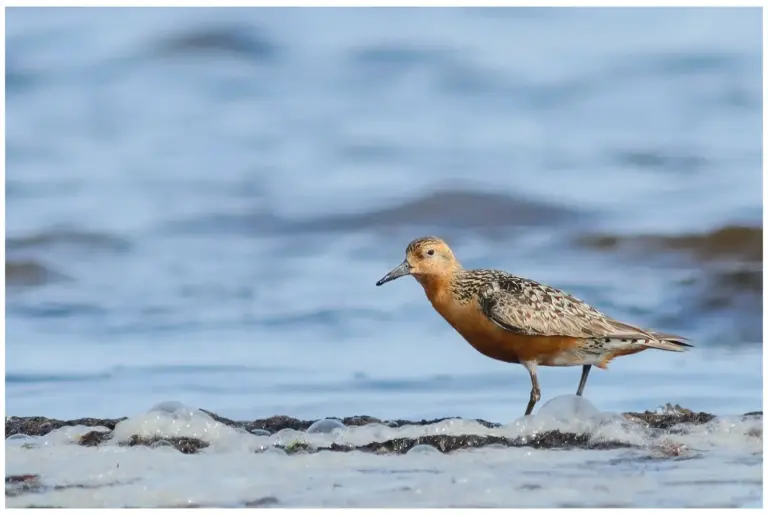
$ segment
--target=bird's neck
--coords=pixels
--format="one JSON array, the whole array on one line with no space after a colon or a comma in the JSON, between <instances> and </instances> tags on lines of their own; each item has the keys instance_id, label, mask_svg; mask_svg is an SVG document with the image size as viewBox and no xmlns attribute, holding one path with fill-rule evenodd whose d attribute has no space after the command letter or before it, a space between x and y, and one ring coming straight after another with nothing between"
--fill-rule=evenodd
<instances>
[{"instance_id":1,"label":"bird's neck","mask_svg":"<svg viewBox=\"0 0 768 515\"><path fill-rule=\"evenodd\" d=\"M416 277L417 281L421 284L427 297L436 308L440 305L450 301L452 286L457 275L460 271L460 266L455 269L443 271L438 274L426 274Z\"/></svg>"}]
</instances>

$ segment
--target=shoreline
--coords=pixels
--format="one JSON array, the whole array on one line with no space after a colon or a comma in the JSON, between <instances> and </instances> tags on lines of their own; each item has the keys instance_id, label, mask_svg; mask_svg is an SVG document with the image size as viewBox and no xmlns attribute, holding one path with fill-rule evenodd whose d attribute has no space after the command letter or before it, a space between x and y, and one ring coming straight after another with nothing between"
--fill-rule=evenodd
<instances>
[{"instance_id":1,"label":"shoreline","mask_svg":"<svg viewBox=\"0 0 768 515\"><path fill-rule=\"evenodd\" d=\"M553 418L546 415L528 427L525 418L507 424L451 417L431 420L383 420L368 416L304 420L282 415L248 421L234 421L205 410L168 402L136 417L113 419L81 418L67 421L42 417L6 417L6 451L15 454L15 464L6 473L6 502L21 507L113 506L118 507L275 507L296 505L296 492L325 473L324 463L333 463L333 484L359 486L369 471L404 474L391 485L402 504L429 475L429 481L436 480L433 471L464 470L462 478L474 475L465 469L467 463L491 464L490 468L505 475L496 488L510 488L522 505L542 505L536 490L546 488L537 481L520 481L509 479L522 470L534 469L551 480L554 473L562 489L569 479L557 475L557 464L587 459L591 463L620 466L626 476L626 467L641 471L650 463L670 463L659 470L661 484L677 481L686 488L725 481L743 495L756 496L750 489L762 482L754 468L762 465L762 416L762 411L718 416L667 404L656 411L587 414L587 418L575 417L576 424L568 424L574 412ZM166 498L147 497L126 501L125 488L143 492L157 479L147 461L157 459L157 470L189 470L194 474L210 468L214 488L180 490ZM711 433L706 442L721 445L723 436L738 438L738 462L711 454L715 468L737 466L722 479L718 472L699 474L686 465L709 455L699 439ZM252 485L245 488L240 482L246 471L263 466L275 467L275 473L297 477L298 485L286 491L267 480L251 477ZM346 490L312 502L335 505L360 504ZM598 471L584 480L609 492L609 481ZM74 452L79 462L92 464L71 476L67 471ZM461 485L469 499L479 499L467 479ZM541 451L533 460L517 464L515 457L530 456L532 449ZM589 506L616 506L616 500L596 499ZM220 446L221 439L234 438L246 445ZM564 498L551 504L562 506L582 506ZM63 428L64 434L45 442L45 435ZM587 455L568 457L567 450L592 451ZM369 433L370 438L354 438L357 429ZM436 505L454 507L455 501L435 501ZM123 453L133 446L138 452L128 457ZM86 492L104 489L95 499ZM64 454L48 454L60 445ZM144 424L153 424L157 416L157 428L144 428ZM101 471L96 480L88 470ZM499 454L518 448L522 453ZM228 487L231 491L225 496L219 491Z\"/></svg>"},{"instance_id":2,"label":"shoreline","mask_svg":"<svg viewBox=\"0 0 768 515\"><path fill-rule=\"evenodd\" d=\"M417 445L428 445L444 453L449 453L455 450L490 446L513 447L528 447L540 449L611 449L636 447L628 443L611 440L594 442L588 433L563 432L558 430L536 432L530 436L511 438L501 436L472 434L458 435L438 434L407 438L396 438L364 445L342 445L334 443L325 447L315 447L299 440L288 445L273 445L287 454L311 453L323 451L345 452L358 451L380 454L404 454ZM408 426L425 426L448 420L465 420L479 423L487 428L498 428L503 424L479 419L462 419L458 417L448 417L430 420L382 420L371 416L331 417L315 420L303 420L283 415L279 415L251 421L236 421L218 415L208 410L199 409L214 420L229 427L240 429L257 436L270 436L284 429L314 433L330 433L335 429L377 424L393 428ZM108 431L94 430L86 433L78 439L79 446L95 447L111 440L116 425L129 417L114 419L82 418L65 421L38 416L26 417L8 416L6 420L6 439L15 435L43 436L54 430L68 426L104 427ZM715 420L718 416L704 412L696 412L677 406L667 405L662 411L628 412L620 414L628 421L646 429L673 433L678 424L700 425ZM147 438L133 434L129 440L119 442L120 446L147 446L151 447L170 446L185 454L193 454L211 445L203 439L188 437L166 437L158 436ZM742 419L762 417L762 410L741 415Z\"/></svg>"}]
</instances>

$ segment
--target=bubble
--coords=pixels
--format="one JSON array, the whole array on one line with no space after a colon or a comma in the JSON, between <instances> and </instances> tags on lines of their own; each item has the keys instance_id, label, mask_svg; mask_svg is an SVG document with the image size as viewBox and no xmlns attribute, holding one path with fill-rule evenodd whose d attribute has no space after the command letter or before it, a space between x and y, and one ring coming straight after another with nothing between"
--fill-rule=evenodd
<instances>
[{"instance_id":1,"label":"bubble","mask_svg":"<svg viewBox=\"0 0 768 515\"><path fill-rule=\"evenodd\" d=\"M21 433L17 433L17 434L10 435L6 440L8 441L13 440L24 440L33 438L32 436L25 434Z\"/></svg>"},{"instance_id":2,"label":"bubble","mask_svg":"<svg viewBox=\"0 0 768 515\"><path fill-rule=\"evenodd\" d=\"M212 423L214 421L208 414L177 401L164 401L150 408L146 413L148 415L153 415L158 418L170 418L171 420L186 421L192 421L193 419L206 420Z\"/></svg>"},{"instance_id":3,"label":"bubble","mask_svg":"<svg viewBox=\"0 0 768 515\"><path fill-rule=\"evenodd\" d=\"M418 444L407 451L406 455L415 454L428 454L441 453L438 449L431 445L425 444Z\"/></svg>"},{"instance_id":4,"label":"bubble","mask_svg":"<svg viewBox=\"0 0 768 515\"><path fill-rule=\"evenodd\" d=\"M364 425L348 427L343 436L343 443L353 445L364 445L376 441L384 441L394 438L399 435L397 431L383 424L377 423L372 423Z\"/></svg>"},{"instance_id":5,"label":"bubble","mask_svg":"<svg viewBox=\"0 0 768 515\"><path fill-rule=\"evenodd\" d=\"M270 436L270 442L274 445L287 445L295 441L305 441L306 434L302 432L289 428L284 428Z\"/></svg>"},{"instance_id":6,"label":"bubble","mask_svg":"<svg viewBox=\"0 0 768 515\"><path fill-rule=\"evenodd\" d=\"M253 435L258 436L271 436L270 432L264 429L252 429L248 431L248 432Z\"/></svg>"},{"instance_id":7,"label":"bubble","mask_svg":"<svg viewBox=\"0 0 768 515\"><path fill-rule=\"evenodd\" d=\"M320 433L331 433L337 430L342 432L346 430L346 426L341 422L337 420L333 419L324 419L314 422L307 430L307 434Z\"/></svg>"},{"instance_id":8,"label":"bubble","mask_svg":"<svg viewBox=\"0 0 768 515\"><path fill-rule=\"evenodd\" d=\"M158 448L169 447L173 448L173 444L167 440L163 439L153 442L150 446L151 448L156 449Z\"/></svg>"},{"instance_id":9,"label":"bubble","mask_svg":"<svg viewBox=\"0 0 768 515\"><path fill-rule=\"evenodd\" d=\"M39 446L40 438L36 436L34 436L23 434L15 434L6 438L6 445L10 447L18 447L24 449L28 449L33 448Z\"/></svg>"},{"instance_id":10,"label":"bubble","mask_svg":"<svg viewBox=\"0 0 768 515\"><path fill-rule=\"evenodd\" d=\"M113 433L113 439L117 442L128 441L134 434L147 439L158 438L177 438L181 437L196 438L212 443L217 440L230 439L238 434L235 429L215 420L211 416L204 412L175 401L166 401L156 405L146 412L133 416L119 422L115 427Z\"/></svg>"},{"instance_id":11,"label":"bubble","mask_svg":"<svg viewBox=\"0 0 768 515\"><path fill-rule=\"evenodd\" d=\"M544 417L563 422L571 421L575 419L580 420L588 419L599 415L600 411L589 401L583 397L575 395L564 395L553 398L542 406L537 413L537 417Z\"/></svg>"},{"instance_id":12,"label":"bubble","mask_svg":"<svg viewBox=\"0 0 768 515\"><path fill-rule=\"evenodd\" d=\"M79 444L83 436L91 432L107 432L110 430L103 426L94 426L77 425L73 426L64 426L50 432L43 436L39 437L41 442L45 445Z\"/></svg>"}]
</instances>

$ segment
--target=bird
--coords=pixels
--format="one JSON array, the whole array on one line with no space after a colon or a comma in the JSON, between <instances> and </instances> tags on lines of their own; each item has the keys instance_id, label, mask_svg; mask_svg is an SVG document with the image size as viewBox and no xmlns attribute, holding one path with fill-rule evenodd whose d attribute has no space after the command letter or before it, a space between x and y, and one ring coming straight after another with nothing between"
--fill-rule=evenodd
<instances>
[{"instance_id":1,"label":"bird","mask_svg":"<svg viewBox=\"0 0 768 515\"><path fill-rule=\"evenodd\" d=\"M379 280L376 287L410 274L422 286L426 296L436 311L475 349L485 356L504 362L522 364L531 376L531 392L524 416L529 416L542 395L537 375L537 366L582 366L582 373L576 395L582 397L592 365L605 370L614 358L652 349L682 352L693 346L687 337L640 328L614 319L567 292L536 281L493 269L464 269L446 242L439 237L428 236L415 239L407 245L404 261Z\"/></svg>"}]
</instances>

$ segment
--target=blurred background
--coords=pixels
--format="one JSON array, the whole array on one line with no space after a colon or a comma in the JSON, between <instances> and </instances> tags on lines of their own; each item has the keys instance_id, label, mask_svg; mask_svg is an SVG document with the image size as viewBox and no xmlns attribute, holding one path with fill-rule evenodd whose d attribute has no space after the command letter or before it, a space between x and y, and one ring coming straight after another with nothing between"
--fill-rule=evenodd
<instances>
[{"instance_id":1,"label":"blurred background","mask_svg":"<svg viewBox=\"0 0 768 515\"><path fill-rule=\"evenodd\" d=\"M569 291L616 318L693 337L697 347L684 355L651 351L613 361L609 371L593 370L585 395L602 410L649 410L667 402L720 414L759 410L762 405L762 128L761 11L757 9L7 9L6 14L6 415L41 415L60 418L126 416L171 399L234 418L251 419L283 414L304 418L363 414L386 418L481 417L505 423L522 415L531 385L523 367L495 362L474 351L432 310L417 282L407 278L376 289L374 282L401 261L408 241L430 233L446 238L466 267L498 267ZM541 370L542 400L576 392L579 367Z\"/></svg>"}]
</instances>

